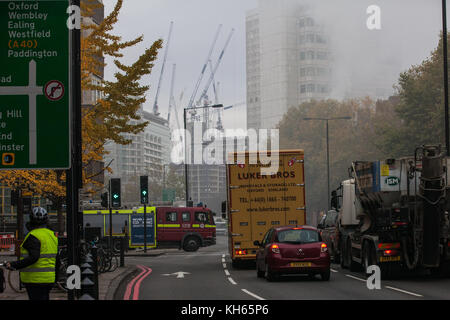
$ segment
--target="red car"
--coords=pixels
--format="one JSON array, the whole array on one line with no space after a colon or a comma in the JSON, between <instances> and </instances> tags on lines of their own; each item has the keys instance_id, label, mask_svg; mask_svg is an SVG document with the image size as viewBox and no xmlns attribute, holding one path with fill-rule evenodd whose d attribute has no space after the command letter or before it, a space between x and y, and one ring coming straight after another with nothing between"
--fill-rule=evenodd
<instances>
[{"instance_id":1,"label":"red car","mask_svg":"<svg viewBox=\"0 0 450 320\"><path fill-rule=\"evenodd\" d=\"M327 246L323 241L317 229L309 226L294 227L283 227L273 228L268 231L261 242L255 240L254 244L259 247L256 257L256 268L258 277L265 277L268 281L272 281L282 274L306 274L313 276L317 274L321 275L322 280L327 281L330 279L330 258Z\"/></svg>"}]
</instances>

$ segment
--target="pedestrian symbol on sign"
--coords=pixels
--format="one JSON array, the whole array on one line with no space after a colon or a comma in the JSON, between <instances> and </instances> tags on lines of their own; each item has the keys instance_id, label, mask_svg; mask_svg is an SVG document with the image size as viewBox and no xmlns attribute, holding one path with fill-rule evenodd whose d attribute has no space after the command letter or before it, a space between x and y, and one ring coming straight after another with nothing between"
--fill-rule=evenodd
<instances>
[{"instance_id":1,"label":"pedestrian symbol on sign","mask_svg":"<svg viewBox=\"0 0 450 320\"><path fill-rule=\"evenodd\" d=\"M61 99L64 95L65 89L64 91L64 86L61 82L56 80L52 80L45 85L45 87L44 91L47 98L52 101L57 101Z\"/></svg>"}]
</instances>

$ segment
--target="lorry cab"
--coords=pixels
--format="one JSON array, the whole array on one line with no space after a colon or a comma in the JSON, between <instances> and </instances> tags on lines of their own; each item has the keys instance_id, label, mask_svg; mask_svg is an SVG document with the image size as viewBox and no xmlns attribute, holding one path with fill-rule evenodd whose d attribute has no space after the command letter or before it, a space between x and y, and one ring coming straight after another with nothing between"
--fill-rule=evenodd
<instances>
[{"instance_id":1,"label":"lorry cab","mask_svg":"<svg viewBox=\"0 0 450 320\"><path fill-rule=\"evenodd\" d=\"M212 245L216 244L216 228L212 212L208 208L200 207L159 207L156 209L157 229L157 237L158 247L178 247L188 251L196 251L200 247Z\"/></svg>"}]
</instances>

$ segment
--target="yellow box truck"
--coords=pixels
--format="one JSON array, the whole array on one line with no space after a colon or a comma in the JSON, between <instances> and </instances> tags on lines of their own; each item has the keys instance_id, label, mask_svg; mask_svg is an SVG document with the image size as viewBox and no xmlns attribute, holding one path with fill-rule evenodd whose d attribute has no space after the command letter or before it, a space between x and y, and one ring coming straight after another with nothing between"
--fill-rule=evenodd
<instances>
[{"instance_id":1,"label":"yellow box truck","mask_svg":"<svg viewBox=\"0 0 450 320\"><path fill-rule=\"evenodd\" d=\"M306 224L305 189L304 164L304 150L280 150L278 154L278 169L270 174L263 174L262 169L273 168L273 164L264 164L257 152L236 152L228 154L227 174L228 230L228 245L233 267L238 267L245 260L255 260L257 247L252 243L256 240L261 241L269 228L290 225L298 226ZM267 152L267 157L273 159L276 151Z\"/></svg>"}]
</instances>

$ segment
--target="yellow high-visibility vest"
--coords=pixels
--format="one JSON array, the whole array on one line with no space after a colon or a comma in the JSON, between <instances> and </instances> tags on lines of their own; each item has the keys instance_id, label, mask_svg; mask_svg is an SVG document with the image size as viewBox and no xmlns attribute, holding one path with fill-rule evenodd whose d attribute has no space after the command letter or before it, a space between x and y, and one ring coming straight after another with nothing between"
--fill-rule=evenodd
<instances>
[{"instance_id":1,"label":"yellow high-visibility vest","mask_svg":"<svg viewBox=\"0 0 450 320\"><path fill-rule=\"evenodd\" d=\"M25 268L20 271L20 278L23 283L54 283L56 275L55 270L56 262L56 258L58 250L58 239L55 235L54 232L46 228L38 228L29 232L25 238L20 248L21 257L20 255L21 260L30 253L22 246L30 235L32 235L38 239L41 243L40 252L40 257L37 262L32 265Z\"/></svg>"}]
</instances>

